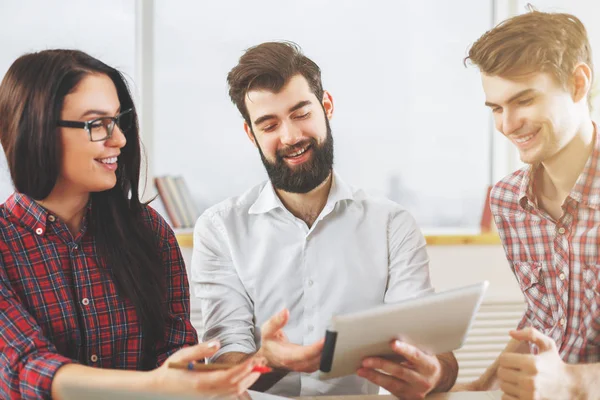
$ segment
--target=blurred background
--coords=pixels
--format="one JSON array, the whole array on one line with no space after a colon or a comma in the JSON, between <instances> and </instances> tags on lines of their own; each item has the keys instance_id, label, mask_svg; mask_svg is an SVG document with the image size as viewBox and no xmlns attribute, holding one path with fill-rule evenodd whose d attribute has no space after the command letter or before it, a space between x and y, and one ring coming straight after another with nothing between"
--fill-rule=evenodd
<instances>
[{"instance_id":1,"label":"blurred background","mask_svg":"<svg viewBox=\"0 0 600 400\"><path fill-rule=\"evenodd\" d=\"M348 183L399 202L411 211L428 237L433 285L440 290L486 279L491 281L490 291L467 344L458 354L462 381L477 376L504 345L508 331L522 315L523 298L507 264L497 236L480 236L480 221L488 186L520 166L516 151L493 127L491 114L485 106L478 69L462 65L470 45L486 31L505 18L524 12L527 0L306 0L299 2L280 0L223 0L215 1L167 0L0 0L0 78L20 54L52 48L77 48L123 71L129 79L141 116L142 138L147 154L146 200L157 194L152 179L165 175L183 175L198 212L267 178L258 154L242 130L242 119L227 95L226 75L247 48L268 40L293 40L321 67L324 88L332 93L336 108L331 124L335 143L335 168ZM530 2L541 11L566 11L576 15L586 24L593 49L600 49L600 27L592 17L600 14L600 3L592 0L539 0ZM0 157L0 202L13 191L3 153ZM187 262L191 252L191 235L182 232L178 236ZM192 299L193 321L202 330L196 302ZM152 204L164 213L159 200Z\"/></svg>"},{"instance_id":2,"label":"blurred background","mask_svg":"<svg viewBox=\"0 0 600 400\"><path fill-rule=\"evenodd\" d=\"M459 0L450 2L441 0L308 0L301 2L273 0L221 0L216 2L183 0L0 0L0 77L17 57L27 52L51 48L79 48L123 71L129 77L142 117L142 134L147 153L149 184L153 177L168 174L183 175L199 211L227 197L236 195L267 178L257 153L242 130L242 119L227 95L226 75L246 48L269 40L292 40L322 68L324 87L332 93L336 106L332 127L335 141L336 170L351 184L388 197L410 209L425 232L477 232L487 187L518 166L516 154L493 129L490 112L485 108L477 68L464 68L463 61L469 46L500 19L525 10L525 1ZM600 33L590 18L600 7L592 0L534 1L538 9L563 9L576 13L588 25L594 47ZM0 200L4 200L12 190L4 159L0 164ZM145 196L155 194L150 183Z\"/></svg>"}]
</instances>

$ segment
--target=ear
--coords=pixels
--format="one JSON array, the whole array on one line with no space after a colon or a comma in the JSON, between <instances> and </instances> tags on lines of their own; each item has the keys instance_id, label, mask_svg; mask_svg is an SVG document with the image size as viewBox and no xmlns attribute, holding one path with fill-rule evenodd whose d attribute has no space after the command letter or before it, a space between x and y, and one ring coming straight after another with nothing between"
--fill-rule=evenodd
<instances>
[{"instance_id":1,"label":"ear","mask_svg":"<svg viewBox=\"0 0 600 400\"><path fill-rule=\"evenodd\" d=\"M592 78L592 71L590 67L585 63L580 63L576 65L573 74L573 101L578 102L582 100L587 100L588 94L591 90Z\"/></svg>"},{"instance_id":2,"label":"ear","mask_svg":"<svg viewBox=\"0 0 600 400\"><path fill-rule=\"evenodd\" d=\"M244 129L248 137L255 147L257 146L255 137L250 127L247 123L248 122L244 121Z\"/></svg>"},{"instance_id":3,"label":"ear","mask_svg":"<svg viewBox=\"0 0 600 400\"><path fill-rule=\"evenodd\" d=\"M323 95L322 104L324 108L326 116L329 120L331 120L333 116L334 106L333 99L331 95L328 91L324 91Z\"/></svg>"}]
</instances>

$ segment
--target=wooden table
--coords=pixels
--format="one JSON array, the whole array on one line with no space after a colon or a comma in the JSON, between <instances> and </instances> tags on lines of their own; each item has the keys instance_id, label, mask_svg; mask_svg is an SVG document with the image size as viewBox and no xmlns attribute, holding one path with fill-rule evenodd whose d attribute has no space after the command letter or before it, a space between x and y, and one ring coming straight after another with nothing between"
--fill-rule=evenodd
<instances>
[{"instance_id":1,"label":"wooden table","mask_svg":"<svg viewBox=\"0 0 600 400\"><path fill-rule=\"evenodd\" d=\"M426 400L500 400L502 396L500 391L494 391L492 392L462 392L440 393L432 394L426 397ZM317 396L297 397L296 400L397 400L395 396L389 395L349 395L347 396Z\"/></svg>"}]
</instances>

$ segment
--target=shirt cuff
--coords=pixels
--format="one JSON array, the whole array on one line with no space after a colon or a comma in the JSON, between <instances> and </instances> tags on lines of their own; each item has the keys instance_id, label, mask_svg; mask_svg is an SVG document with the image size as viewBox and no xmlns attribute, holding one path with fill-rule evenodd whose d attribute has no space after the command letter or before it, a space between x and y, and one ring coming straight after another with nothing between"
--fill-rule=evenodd
<instances>
[{"instance_id":1,"label":"shirt cuff","mask_svg":"<svg viewBox=\"0 0 600 400\"><path fill-rule=\"evenodd\" d=\"M250 354L257 352L256 348L250 348L250 347L238 344L230 344L221 347L213 356L207 359L208 362L214 362L217 358L226 353L236 352Z\"/></svg>"},{"instance_id":2,"label":"shirt cuff","mask_svg":"<svg viewBox=\"0 0 600 400\"><path fill-rule=\"evenodd\" d=\"M54 377L58 369L64 365L74 363L74 361L59 354L53 353L47 353L40 356L27 360L23 368L20 373L20 391L23 398L28 398L51 399L51 388Z\"/></svg>"}]
</instances>

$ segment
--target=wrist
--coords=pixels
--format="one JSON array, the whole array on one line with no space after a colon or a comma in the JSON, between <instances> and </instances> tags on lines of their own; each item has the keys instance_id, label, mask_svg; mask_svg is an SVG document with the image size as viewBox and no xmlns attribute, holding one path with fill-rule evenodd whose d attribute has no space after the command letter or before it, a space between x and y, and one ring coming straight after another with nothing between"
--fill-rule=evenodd
<instances>
[{"instance_id":1,"label":"wrist","mask_svg":"<svg viewBox=\"0 0 600 400\"><path fill-rule=\"evenodd\" d=\"M572 399L582 400L587 398L586 393L586 389L583 380L582 373L583 369L581 365L571 364L565 364L565 372L568 391L568 397Z\"/></svg>"},{"instance_id":2,"label":"wrist","mask_svg":"<svg viewBox=\"0 0 600 400\"><path fill-rule=\"evenodd\" d=\"M142 389L152 391L156 390L160 390L163 386L160 381L160 377L159 368L153 370L147 371L141 371L140 370L136 384Z\"/></svg>"}]
</instances>

